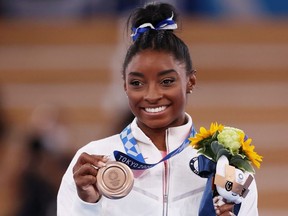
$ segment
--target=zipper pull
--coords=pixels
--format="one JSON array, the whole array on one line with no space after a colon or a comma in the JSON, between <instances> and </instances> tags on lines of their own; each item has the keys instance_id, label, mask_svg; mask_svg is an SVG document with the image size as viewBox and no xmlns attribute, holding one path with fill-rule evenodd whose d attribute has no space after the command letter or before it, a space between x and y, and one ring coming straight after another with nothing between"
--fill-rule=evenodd
<instances>
[{"instance_id":1,"label":"zipper pull","mask_svg":"<svg viewBox=\"0 0 288 216\"><path fill-rule=\"evenodd\" d=\"M164 203L168 203L168 195L164 195L163 199Z\"/></svg>"}]
</instances>

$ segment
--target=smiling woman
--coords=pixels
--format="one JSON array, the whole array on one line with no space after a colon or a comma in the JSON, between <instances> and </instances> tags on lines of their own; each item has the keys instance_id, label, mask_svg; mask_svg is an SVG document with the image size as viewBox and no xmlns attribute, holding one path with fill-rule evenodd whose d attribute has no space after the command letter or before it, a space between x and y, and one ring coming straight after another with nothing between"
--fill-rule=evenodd
<instances>
[{"instance_id":1,"label":"smiling woman","mask_svg":"<svg viewBox=\"0 0 288 216\"><path fill-rule=\"evenodd\" d=\"M186 122L185 115L185 108L188 92L189 94L195 84L195 74L192 72L187 73L186 70L185 63L175 59L174 54L148 49L135 55L127 66L124 77L126 77L124 81L125 90L128 97L130 107L133 113L137 118L137 123L144 133L149 136L158 149L166 151L165 136L165 132L168 128L182 125ZM149 132L157 128L157 134ZM162 140L158 138L162 136Z\"/></svg>"},{"instance_id":2,"label":"smiling woman","mask_svg":"<svg viewBox=\"0 0 288 216\"><path fill-rule=\"evenodd\" d=\"M132 43L128 49L123 65L122 73L124 81L124 89L127 95L131 110L135 116L134 120L119 134L100 140L94 141L81 148L76 154L62 180L58 195L58 216L120 215L135 216L135 215L166 216L178 215L185 216L199 216L199 207L206 203L200 203L205 190L206 180L193 173L189 166L190 160L197 155L197 151L190 146L188 138L196 134L191 117L185 110L188 98L196 83L196 76L192 63L187 45L173 32L177 27L177 14L174 8L170 4L154 3L137 9L130 16L127 23L132 30ZM253 181L249 193L242 204L239 215L244 216L258 216L256 183ZM233 215L233 203L224 203L220 206L215 206L215 213L222 216ZM133 170L134 180L122 168L123 164L128 166ZM120 196L114 194L119 189L125 189L125 185L129 185L129 191L125 190ZM104 186L109 193L101 193ZM99 179L98 173L105 177ZM96 187L101 184L101 188Z\"/></svg>"}]
</instances>

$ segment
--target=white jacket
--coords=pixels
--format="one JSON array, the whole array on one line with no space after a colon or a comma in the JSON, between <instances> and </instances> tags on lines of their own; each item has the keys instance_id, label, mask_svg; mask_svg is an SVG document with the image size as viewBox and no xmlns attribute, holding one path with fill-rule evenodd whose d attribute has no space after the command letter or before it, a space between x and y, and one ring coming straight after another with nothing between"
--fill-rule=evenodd
<instances>
[{"instance_id":1,"label":"white jacket","mask_svg":"<svg viewBox=\"0 0 288 216\"><path fill-rule=\"evenodd\" d=\"M191 171L189 164L191 158L197 156L196 152L192 147L188 146L179 154L169 159L167 165L168 169L166 180L167 184L164 184L165 180L164 163L160 163L154 167L144 171L139 177L135 178L133 189L126 197L116 200L111 200L103 196L98 203L87 203L81 200L78 196L73 178L72 169L77 159L82 152L86 152L90 154L107 155L113 155L114 150L125 152L119 134L104 139L92 142L81 148L76 154L62 179L62 182L58 193L57 204L57 216L64 216L123 216L197 216L202 194L207 180L198 176ZM134 120L131 125L132 132L140 148L146 163L155 163L162 159L161 153L146 135L143 133ZM189 134L192 123L192 119L188 115L188 123L179 127L169 128L166 133L166 139L167 151L170 152L177 148L185 139ZM255 181L252 182L249 193L242 204L239 216L258 216L257 203L257 191Z\"/></svg>"}]
</instances>

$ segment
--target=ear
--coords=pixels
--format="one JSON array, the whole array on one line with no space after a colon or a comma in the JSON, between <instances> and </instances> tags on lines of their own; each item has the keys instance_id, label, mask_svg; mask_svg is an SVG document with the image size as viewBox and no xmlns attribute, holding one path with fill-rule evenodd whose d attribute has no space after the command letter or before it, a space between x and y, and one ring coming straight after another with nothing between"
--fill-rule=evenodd
<instances>
[{"instance_id":1,"label":"ear","mask_svg":"<svg viewBox=\"0 0 288 216\"><path fill-rule=\"evenodd\" d=\"M229 163L229 162L226 156L224 155L222 155L218 160L216 166L216 172L217 174L222 176L225 177L225 166L230 164Z\"/></svg>"},{"instance_id":2,"label":"ear","mask_svg":"<svg viewBox=\"0 0 288 216\"><path fill-rule=\"evenodd\" d=\"M187 83L186 92L188 93L192 93L193 90L195 85L196 85L196 76L195 71L191 71L193 72L189 73L188 77L186 78L188 78Z\"/></svg>"}]
</instances>

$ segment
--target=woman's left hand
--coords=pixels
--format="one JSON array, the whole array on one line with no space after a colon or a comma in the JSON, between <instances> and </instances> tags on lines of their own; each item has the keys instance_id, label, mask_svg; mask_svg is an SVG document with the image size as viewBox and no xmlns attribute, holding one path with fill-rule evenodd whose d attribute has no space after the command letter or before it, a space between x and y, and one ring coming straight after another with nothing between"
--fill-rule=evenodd
<instances>
[{"instance_id":1,"label":"woman's left hand","mask_svg":"<svg viewBox=\"0 0 288 216\"><path fill-rule=\"evenodd\" d=\"M235 216L235 214L233 212L234 204L232 203L227 203L223 202L223 198L220 196L216 196L218 197L214 197L213 199L215 211L217 216Z\"/></svg>"}]
</instances>

